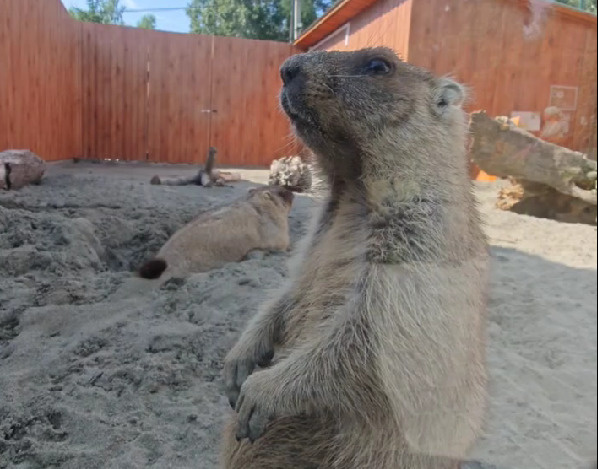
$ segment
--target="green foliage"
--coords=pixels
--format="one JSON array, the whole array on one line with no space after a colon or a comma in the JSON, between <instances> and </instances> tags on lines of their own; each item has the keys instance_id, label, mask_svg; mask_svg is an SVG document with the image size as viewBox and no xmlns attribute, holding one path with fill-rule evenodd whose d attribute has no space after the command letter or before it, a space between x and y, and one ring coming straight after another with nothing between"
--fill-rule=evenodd
<instances>
[{"instance_id":1,"label":"green foliage","mask_svg":"<svg viewBox=\"0 0 598 469\"><path fill-rule=\"evenodd\" d=\"M138 21L137 26L137 28L148 29L156 29L156 19L154 15L152 14L147 14L149 15L145 15Z\"/></svg>"},{"instance_id":2,"label":"green foliage","mask_svg":"<svg viewBox=\"0 0 598 469\"><path fill-rule=\"evenodd\" d=\"M214 34L226 36L243 36L243 29L245 22L246 11L240 7L240 0L192 0L188 6L186 12L190 19L190 29L192 33L209 34Z\"/></svg>"},{"instance_id":3,"label":"green foliage","mask_svg":"<svg viewBox=\"0 0 598 469\"><path fill-rule=\"evenodd\" d=\"M187 8L187 14L190 18L191 32L195 33L242 37L256 39L265 39L285 41L289 39L290 32L291 0L191 0ZM301 0L301 21L303 28L307 27L327 9L331 6L332 0Z\"/></svg>"},{"instance_id":4,"label":"green foliage","mask_svg":"<svg viewBox=\"0 0 598 469\"><path fill-rule=\"evenodd\" d=\"M88 5L88 9L86 10L79 8L69 8L69 14L75 19L83 21L104 24L115 24L120 25L124 24L123 18L123 14L125 7L119 4L120 0L87 0Z\"/></svg>"},{"instance_id":5,"label":"green foliage","mask_svg":"<svg viewBox=\"0 0 598 469\"><path fill-rule=\"evenodd\" d=\"M588 12L596 14L597 12L597 0L555 0L559 3L584 10Z\"/></svg>"}]
</instances>

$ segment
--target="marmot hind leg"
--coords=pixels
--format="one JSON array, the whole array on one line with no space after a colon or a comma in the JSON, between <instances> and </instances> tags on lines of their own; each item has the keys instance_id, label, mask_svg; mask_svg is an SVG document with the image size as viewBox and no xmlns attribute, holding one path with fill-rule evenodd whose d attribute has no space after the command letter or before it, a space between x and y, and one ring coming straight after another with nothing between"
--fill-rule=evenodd
<instances>
[{"instance_id":1,"label":"marmot hind leg","mask_svg":"<svg viewBox=\"0 0 598 469\"><path fill-rule=\"evenodd\" d=\"M264 435L252 443L247 439L236 441L236 415L230 418L224 430L220 455L221 469L460 469L466 469L459 460L449 458L409 453L395 435L381 434L371 439L355 438L356 432L350 431L345 434L336 427L333 418L307 416L308 415L279 419L271 424Z\"/></svg>"},{"instance_id":2,"label":"marmot hind leg","mask_svg":"<svg viewBox=\"0 0 598 469\"><path fill-rule=\"evenodd\" d=\"M264 435L252 443L245 439L237 441L235 436L237 419L234 415L225 426L222 442L221 453L221 469L330 469L330 443L333 439L332 421L309 416L296 416L279 419L271 424Z\"/></svg>"}]
</instances>

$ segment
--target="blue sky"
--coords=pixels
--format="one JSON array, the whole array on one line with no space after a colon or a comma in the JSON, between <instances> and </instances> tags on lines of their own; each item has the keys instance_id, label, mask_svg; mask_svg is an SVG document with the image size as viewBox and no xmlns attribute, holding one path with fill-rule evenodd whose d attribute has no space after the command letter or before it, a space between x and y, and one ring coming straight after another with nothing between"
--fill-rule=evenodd
<instances>
[{"instance_id":1,"label":"blue sky","mask_svg":"<svg viewBox=\"0 0 598 469\"><path fill-rule=\"evenodd\" d=\"M142 16L149 13L153 14L156 18L156 23L157 29L176 32L189 32L189 20L184 9L178 10L137 13L126 13L122 16L126 24L135 25ZM122 5L130 9L160 8L184 8L188 5L188 0L121 0ZM66 8L72 7L87 8L87 0L61 0Z\"/></svg>"}]
</instances>

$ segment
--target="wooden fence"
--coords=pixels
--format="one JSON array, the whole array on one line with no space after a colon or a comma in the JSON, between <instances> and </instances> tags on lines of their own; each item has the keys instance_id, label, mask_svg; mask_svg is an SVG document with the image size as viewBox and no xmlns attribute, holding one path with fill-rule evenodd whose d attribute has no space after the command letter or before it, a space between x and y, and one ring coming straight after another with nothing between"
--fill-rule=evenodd
<instances>
[{"instance_id":1,"label":"wooden fence","mask_svg":"<svg viewBox=\"0 0 598 469\"><path fill-rule=\"evenodd\" d=\"M58 0L0 0L0 151L7 148L29 148L50 160L69 158L81 155L82 143L81 136L82 114L81 103L80 30L79 25L70 19Z\"/></svg>"},{"instance_id":2,"label":"wooden fence","mask_svg":"<svg viewBox=\"0 0 598 469\"><path fill-rule=\"evenodd\" d=\"M297 49L285 43L196 35L176 34L116 26L81 23L71 19L58 0L0 0L0 148L29 148L49 161L71 158L108 158L175 163L203 163L210 145L218 148L218 163L226 165L265 166L273 159L297 150L290 136L288 121L278 108L278 92L281 85L278 70L282 62Z\"/></svg>"}]
</instances>

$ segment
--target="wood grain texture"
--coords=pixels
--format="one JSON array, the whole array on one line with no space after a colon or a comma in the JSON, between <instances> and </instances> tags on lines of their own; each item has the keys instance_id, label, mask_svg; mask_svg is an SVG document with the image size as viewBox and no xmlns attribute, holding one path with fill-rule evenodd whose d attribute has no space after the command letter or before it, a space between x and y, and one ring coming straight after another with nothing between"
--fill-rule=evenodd
<instances>
[{"instance_id":1,"label":"wood grain texture","mask_svg":"<svg viewBox=\"0 0 598 469\"><path fill-rule=\"evenodd\" d=\"M358 11L361 3L351 1L343 3L344 24L340 24L338 29L329 31L326 20L315 28L327 31L328 35L314 48L328 50L355 50L371 46L384 45L392 48L407 61L442 75L450 75L469 86L471 93L468 110L484 109L491 116L508 115L515 111L527 111L542 114L550 104L551 86L577 87L578 91L577 109L565 112L565 117L570 119L568 134L558 143L572 149L587 152L596 146L596 18L589 15L553 6L547 3L506 0L379 0L352 17L347 11L354 6ZM310 36L318 36L319 32L310 30L298 42L307 44ZM330 17L331 24L339 21Z\"/></svg>"},{"instance_id":2,"label":"wood grain texture","mask_svg":"<svg viewBox=\"0 0 598 469\"><path fill-rule=\"evenodd\" d=\"M278 110L279 67L286 58L299 50L286 43L170 33L117 26L82 23L71 19L59 0L1 0L0 5L0 148L28 148L49 161L77 157L203 164L210 146L218 147L218 164L231 165L266 166L274 159L298 151L290 136L289 120Z\"/></svg>"},{"instance_id":3,"label":"wood grain texture","mask_svg":"<svg viewBox=\"0 0 598 469\"><path fill-rule=\"evenodd\" d=\"M10 148L29 149L49 161L80 156L82 152L81 85L81 26L70 19L59 1L13 0L1 0L0 5L0 150Z\"/></svg>"},{"instance_id":4,"label":"wood grain texture","mask_svg":"<svg viewBox=\"0 0 598 469\"><path fill-rule=\"evenodd\" d=\"M212 114L211 133L211 144L218 149L218 163L223 164L235 164L235 162L248 166L260 166L283 155L287 155L296 151L291 134L287 119L279 109L278 94L282 83L279 76L280 65L294 50L287 44L268 41L249 40L215 37L212 87L212 108L218 111Z\"/></svg>"},{"instance_id":5,"label":"wood grain texture","mask_svg":"<svg viewBox=\"0 0 598 469\"><path fill-rule=\"evenodd\" d=\"M577 109L564 112L570 120L568 134L559 144L575 150L587 152L592 145L591 138L595 124L596 56L596 22L561 13L547 4L538 3L538 8L531 8L524 2L497 0L433 0L414 4L411 21L411 31L408 61L430 69L439 74L449 74L470 87L473 92L469 110L483 109L491 116L508 115L517 110L540 113L544 125L544 110L550 106L551 86L574 87L578 89Z\"/></svg>"},{"instance_id":6,"label":"wood grain texture","mask_svg":"<svg viewBox=\"0 0 598 469\"><path fill-rule=\"evenodd\" d=\"M383 45L391 48L397 52L402 58L407 59L409 52L409 43L411 19L411 12L414 0L381 0L349 21L348 27L320 42L314 49L339 50L355 50L367 47ZM346 44L346 36L348 32L349 38Z\"/></svg>"}]
</instances>

